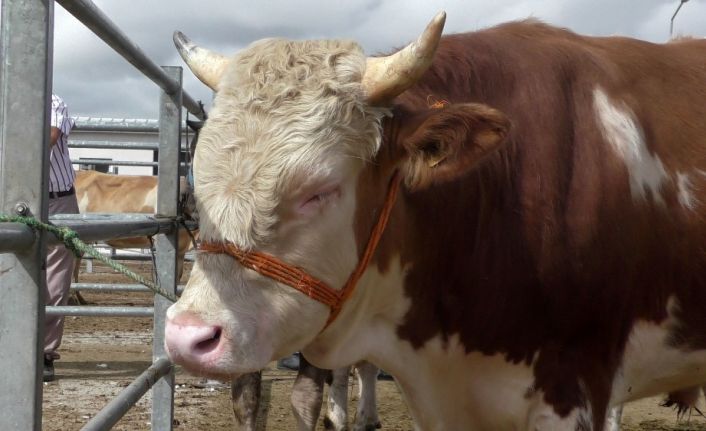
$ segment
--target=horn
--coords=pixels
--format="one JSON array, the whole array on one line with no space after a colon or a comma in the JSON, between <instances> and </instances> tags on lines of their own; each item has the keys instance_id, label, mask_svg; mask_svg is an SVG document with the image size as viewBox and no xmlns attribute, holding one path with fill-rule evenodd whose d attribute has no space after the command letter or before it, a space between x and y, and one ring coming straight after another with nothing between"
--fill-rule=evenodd
<instances>
[{"instance_id":1,"label":"horn","mask_svg":"<svg viewBox=\"0 0 706 431\"><path fill-rule=\"evenodd\" d=\"M413 85L431 65L445 24L446 13L442 11L434 17L417 40L396 53L385 57L371 57L367 58L366 70L362 82L363 87L367 95L368 102L374 105L390 101L395 97Z\"/></svg>"},{"instance_id":2,"label":"horn","mask_svg":"<svg viewBox=\"0 0 706 431\"><path fill-rule=\"evenodd\" d=\"M179 31L175 31L173 35L173 41L180 55L191 70L202 82L213 90L217 92L219 83L229 59L222 55L197 46L187 37Z\"/></svg>"}]
</instances>

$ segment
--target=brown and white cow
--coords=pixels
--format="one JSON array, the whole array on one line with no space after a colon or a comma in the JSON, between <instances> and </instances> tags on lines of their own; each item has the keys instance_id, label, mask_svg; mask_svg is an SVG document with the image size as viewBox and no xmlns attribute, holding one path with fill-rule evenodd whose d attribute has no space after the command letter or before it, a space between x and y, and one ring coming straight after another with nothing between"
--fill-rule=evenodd
<instances>
[{"instance_id":1,"label":"brown and white cow","mask_svg":"<svg viewBox=\"0 0 706 431\"><path fill-rule=\"evenodd\" d=\"M196 373L227 377L259 369L272 359L300 349L315 365L333 369L365 358L395 375L419 429L530 430L602 430L609 406L706 381L706 41L688 40L667 44L654 44L622 37L587 37L533 21L514 22L481 31L440 37L445 16L440 13L415 43L388 57L367 58L355 41L263 39L230 58L199 48L177 34L180 52L197 76L218 93L195 154L195 189L205 250L199 254L185 292L168 313L167 346L171 358ZM389 221L381 236L379 227L390 204ZM399 174L403 181L394 200L395 180Z\"/></svg>"},{"instance_id":2,"label":"brown and white cow","mask_svg":"<svg viewBox=\"0 0 706 431\"><path fill-rule=\"evenodd\" d=\"M78 170L74 184L80 213L145 213L154 214L157 201L157 176L139 176L106 174L91 170ZM185 254L193 245L192 237L186 229L180 228L179 235L177 257L177 276L181 279ZM150 248L151 244L148 237L135 237L106 241L107 244L115 248ZM187 207L194 205L188 185L183 180L180 189ZM81 262L77 260L77 269Z\"/></svg>"}]
</instances>

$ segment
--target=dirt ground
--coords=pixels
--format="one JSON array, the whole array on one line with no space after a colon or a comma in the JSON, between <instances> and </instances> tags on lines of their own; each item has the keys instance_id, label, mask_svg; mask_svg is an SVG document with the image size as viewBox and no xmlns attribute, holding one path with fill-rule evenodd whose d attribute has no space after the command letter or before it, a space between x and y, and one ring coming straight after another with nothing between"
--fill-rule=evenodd
<instances>
[{"instance_id":1,"label":"dirt ground","mask_svg":"<svg viewBox=\"0 0 706 431\"><path fill-rule=\"evenodd\" d=\"M148 318L119 318L67 317L60 360L55 363L57 380L44 384L43 430L60 431L78 430L151 363L152 321ZM175 430L234 430L229 386L205 387L204 382L177 369L175 400ZM261 407L257 429L279 431L296 429L289 405L289 395L295 376L294 372L276 370L273 363L264 371ZM665 430L706 431L706 419L695 412L688 420L678 421L674 410L658 406L660 398L650 398L626 405L624 412L622 429L626 431ZM377 387L379 416L384 430L412 430L412 423L408 411L394 382L380 380ZM148 306L152 302L149 294L114 294L84 292L83 296L89 303L97 305L125 305ZM115 430L150 430L150 392L115 426ZM97 264L92 274L81 272L80 282L111 283L128 282L124 278ZM357 396L356 380L351 378L349 417L354 415ZM146 273L150 272L149 265L132 263L132 267ZM320 419L318 429L324 429Z\"/></svg>"}]
</instances>

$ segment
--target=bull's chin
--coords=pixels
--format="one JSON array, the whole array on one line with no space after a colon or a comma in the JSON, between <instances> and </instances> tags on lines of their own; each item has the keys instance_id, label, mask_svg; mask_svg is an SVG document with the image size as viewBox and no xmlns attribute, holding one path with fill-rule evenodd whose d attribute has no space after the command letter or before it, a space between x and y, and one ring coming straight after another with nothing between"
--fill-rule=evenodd
<instances>
[{"instance_id":1,"label":"bull's chin","mask_svg":"<svg viewBox=\"0 0 706 431\"><path fill-rule=\"evenodd\" d=\"M267 364L257 367L228 367L230 366L222 367L205 367L194 364L184 363L176 363L179 365L190 374L211 379L223 381L231 381L240 376L250 373L259 371L264 368Z\"/></svg>"}]
</instances>

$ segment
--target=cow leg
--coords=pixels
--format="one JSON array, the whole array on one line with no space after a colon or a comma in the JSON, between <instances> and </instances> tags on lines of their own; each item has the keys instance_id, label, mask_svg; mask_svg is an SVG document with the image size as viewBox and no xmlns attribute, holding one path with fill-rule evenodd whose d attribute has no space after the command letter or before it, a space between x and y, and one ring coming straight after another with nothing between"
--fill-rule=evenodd
<instances>
[{"instance_id":1,"label":"cow leg","mask_svg":"<svg viewBox=\"0 0 706 431\"><path fill-rule=\"evenodd\" d=\"M78 290L70 291L70 296L68 302L69 305L87 305L88 303ZM73 270L73 282L78 284L79 278L80 269L81 261L81 257L76 257Z\"/></svg>"},{"instance_id":2,"label":"cow leg","mask_svg":"<svg viewBox=\"0 0 706 431\"><path fill-rule=\"evenodd\" d=\"M297 422L297 426L300 431L314 431L321 409L323 398L323 385L330 371L320 369L312 365L301 354L298 374L293 386L291 397L291 403L294 415Z\"/></svg>"},{"instance_id":3,"label":"cow leg","mask_svg":"<svg viewBox=\"0 0 706 431\"><path fill-rule=\"evenodd\" d=\"M261 386L261 372L255 372L243 375L233 380L231 386L232 405L236 424L236 430L241 431L255 431L256 427L256 422L259 405Z\"/></svg>"},{"instance_id":4,"label":"cow leg","mask_svg":"<svg viewBox=\"0 0 706 431\"><path fill-rule=\"evenodd\" d=\"M73 282L76 283L79 281L79 277L81 262L82 258L80 257L76 257L75 260L73 272Z\"/></svg>"},{"instance_id":5,"label":"cow leg","mask_svg":"<svg viewBox=\"0 0 706 431\"><path fill-rule=\"evenodd\" d=\"M181 281L182 273L183 275L184 261L184 256L178 256L177 259L177 284Z\"/></svg>"},{"instance_id":6,"label":"cow leg","mask_svg":"<svg viewBox=\"0 0 706 431\"><path fill-rule=\"evenodd\" d=\"M376 366L368 362L364 361L356 364L359 382L359 397L358 406L353 427L353 431L371 431L381 428L381 424L378 417L376 405L376 385L378 370Z\"/></svg>"},{"instance_id":7,"label":"cow leg","mask_svg":"<svg viewBox=\"0 0 706 431\"><path fill-rule=\"evenodd\" d=\"M348 388L350 367L344 367L332 371L332 378L328 395L327 412L324 421L325 429L337 431L347 430L347 420Z\"/></svg>"},{"instance_id":8,"label":"cow leg","mask_svg":"<svg viewBox=\"0 0 706 431\"><path fill-rule=\"evenodd\" d=\"M622 417L623 403L617 406L610 409L607 416L605 426L605 431L620 431L620 426Z\"/></svg>"}]
</instances>

